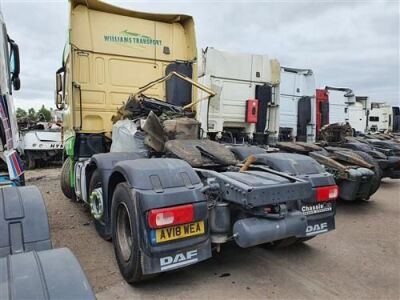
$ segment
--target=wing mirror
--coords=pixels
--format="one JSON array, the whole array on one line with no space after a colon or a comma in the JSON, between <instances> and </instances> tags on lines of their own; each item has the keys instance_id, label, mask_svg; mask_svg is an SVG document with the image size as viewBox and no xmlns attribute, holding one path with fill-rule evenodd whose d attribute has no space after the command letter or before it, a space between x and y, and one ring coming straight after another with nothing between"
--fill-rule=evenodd
<instances>
[{"instance_id":1,"label":"wing mirror","mask_svg":"<svg viewBox=\"0 0 400 300\"><path fill-rule=\"evenodd\" d=\"M62 94L58 92L56 92L55 95L55 102L56 108L60 110L64 109L65 105L64 103Z\"/></svg>"},{"instance_id":2,"label":"wing mirror","mask_svg":"<svg viewBox=\"0 0 400 300\"><path fill-rule=\"evenodd\" d=\"M61 110L65 107L64 98L65 92L64 87L65 71L65 67L61 67L61 68L57 70L56 75L56 79L55 98L55 104L57 108L57 109Z\"/></svg>"},{"instance_id":3,"label":"wing mirror","mask_svg":"<svg viewBox=\"0 0 400 300\"><path fill-rule=\"evenodd\" d=\"M13 39L9 39L10 49L10 65L11 81L13 85L13 89L15 90L19 90L20 88L20 80L19 76L20 72L20 67L19 48L18 46Z\"/></svg>"},{"instance_id":4,"label":"wing mirror","mask_svg":"<svg viewBox=\"0 0 400 300\"><path fill-rule=\"evenodd\" d=\"M63 83L64 67L63 67L58 70L57 69L56 76L56 92L58 93L63 91Z\"/></svg>"}]
</instances>

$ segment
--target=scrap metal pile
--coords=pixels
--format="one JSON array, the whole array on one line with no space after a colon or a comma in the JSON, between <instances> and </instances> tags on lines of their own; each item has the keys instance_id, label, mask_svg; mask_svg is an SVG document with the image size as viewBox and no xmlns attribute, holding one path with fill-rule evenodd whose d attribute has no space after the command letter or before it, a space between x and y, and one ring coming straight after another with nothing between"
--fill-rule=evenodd
<instances>
[{"instance_id":1,"label":"scrap metal pile","mask_svg":"<svg viewBox=\"0 0 400 300\"><path fill-rule=\"evenodd\" d=\"M394 134L378 134L359 136L355 136L351 127L348 123L336 123L325 125L321 130L321 136L322 140L315 144L302 142L280 142L276 144L280 150L285 152L306 154L312 157L325 167L326 170L333 174L337 183L340 187L340 198L349 201L360 199L367 200L378 190L382 177L400 178L400 140L398 136Z\"/></svg>"},{"instance_id":2,"label":"scrap metal pile","mask_svg":"<svg viewBox=\"0 0 400 300\"><path fill-rule=\"evenodd\" d=\"M148 149L151 156L161 157L159 156L180 158L186 161L193 167L222 165L226 166L238 163L232 152L226 147L216 142L204 139L200 139L200 123L194 118L195 114L187 108L170 104L154 98L148 97L142 93L137 93L129 98L124 106L119 109L117 114L113 118L113 122L116 123L123 119L128 119L135 123L137 130L143 132L145 136L143 142ZM113 143L118 143L114 134L113 135Z\"/></svg>"},{"instance_id":3,"label":"scrap metal pile","mask_svg":"<svg viewBox=\"0 0 400 300\"><path fill-rule=\"evenodd\" d=\"M378 166L377 170L381 177L400 178L400 138L398 135L391 133L383 133L369 134L354 136L351 133L351 128L349 124L336 124L338 123L325 126L321 131L321 135L323 139L319 144L325 147L328 151L341 150L354 151L363 157L365 160L373 162Z\"/></svg>"}]
</instances>

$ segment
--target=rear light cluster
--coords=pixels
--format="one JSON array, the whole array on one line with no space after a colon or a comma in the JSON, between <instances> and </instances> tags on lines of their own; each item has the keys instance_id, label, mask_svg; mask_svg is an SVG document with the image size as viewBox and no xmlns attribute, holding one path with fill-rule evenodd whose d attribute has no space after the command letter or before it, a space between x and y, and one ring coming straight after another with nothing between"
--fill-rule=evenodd
<instances>
[{"instance_id":1,"label":"rear light cluster","mask_svg":"<svg viewBox=\"0 0 400 300\"><path fill-rule=\"evenodd\" d=\"M316 188L316 200L317 202L321 202L332 201L337 199L339 195L339 187L336 185L331 185L333 186L328 186L320 187Z\"/></svg>"},{"instance_id":2,"label":"rear light cluster","mask_svg":"<svg viewBox=\"0 0 400 300\"><path fill-rule=\"evenodd\" d=\"M192 204L178 206L156 209L150 210L148 214L148 223L150 227L154 229L193 222L195 217L194 214L194 208Z\"/></svg>"}]
</instances>

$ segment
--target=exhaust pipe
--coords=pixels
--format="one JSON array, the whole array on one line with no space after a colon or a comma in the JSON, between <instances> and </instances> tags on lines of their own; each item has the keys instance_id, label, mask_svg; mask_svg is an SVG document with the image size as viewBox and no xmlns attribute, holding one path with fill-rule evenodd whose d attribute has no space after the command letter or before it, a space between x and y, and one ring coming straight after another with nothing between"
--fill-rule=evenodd
<instances>
[{"instance_id":1,"label":"exhaust pipe","mask_svg":"<svg viewBox=\"0 0 400 300\"><path fill-rule=\"evenodd\" d=\"M297 211L297 212L290 213L283 219L275 220L253 217L239 220L235 222L233 229L235 240L238 245L243 248L247 248L265 243L276 241L285 238L295 236L304 236L306 231L307 223L306 217L302 213Z\"/></svg>"}]
</instances>

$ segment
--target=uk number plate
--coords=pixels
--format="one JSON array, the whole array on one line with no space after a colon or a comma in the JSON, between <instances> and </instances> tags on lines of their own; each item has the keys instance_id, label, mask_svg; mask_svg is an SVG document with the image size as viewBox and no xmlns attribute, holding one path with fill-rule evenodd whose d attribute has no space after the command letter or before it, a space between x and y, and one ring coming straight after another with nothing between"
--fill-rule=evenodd
<instances>
[{"instance_id":1,"label":"uk number plate","mask_svg":"<svg viewBox=\"0 0 400 300\"><path fill-rule=\"evenodd\" d=\"M170 227L162 228L156 230L156 242L161 243L179 239L200 235L205 233L204 225L204 221L200 221L198 222L191 223Z\"/></svg>"}]
</instances>

